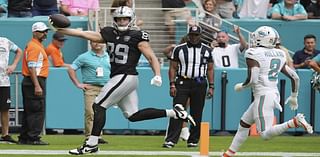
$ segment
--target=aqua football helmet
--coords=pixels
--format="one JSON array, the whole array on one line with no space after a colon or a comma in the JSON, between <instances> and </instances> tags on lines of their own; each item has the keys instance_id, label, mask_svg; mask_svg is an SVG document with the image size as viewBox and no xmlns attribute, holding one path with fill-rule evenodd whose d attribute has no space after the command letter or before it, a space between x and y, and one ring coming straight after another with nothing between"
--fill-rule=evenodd
<instances>
[{"instance_id":1,"label":"aqua football helmet","mask_svg":"<svg viewBox=\"0 0 320 157\"><path fill-rule=\"evenodd\" d=\"M252 33L251 34L251 41L254 47L262 47L273 48L275 47L277 42L280 37L278 33L274 28L267 26L262 26L258 28Z\"/></svg>"}]
</instances>

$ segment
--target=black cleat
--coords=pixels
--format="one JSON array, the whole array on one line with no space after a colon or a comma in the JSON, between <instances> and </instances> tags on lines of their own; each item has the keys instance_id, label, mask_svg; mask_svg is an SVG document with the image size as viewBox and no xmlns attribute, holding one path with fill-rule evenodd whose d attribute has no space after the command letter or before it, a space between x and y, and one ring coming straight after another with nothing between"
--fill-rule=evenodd
<instances>
[{"instance_id":1,"label":"black cleat","mask_svg":"<svg viewBox=\"0 0 320 157\"><path fill-rule=\"evenodd\" d=\"M19 143L17 141L13 139L10 135L5 135L7 136L2 136L0 139L0 143L4 143L13 144Z\"/></svg>"}]
</instances>

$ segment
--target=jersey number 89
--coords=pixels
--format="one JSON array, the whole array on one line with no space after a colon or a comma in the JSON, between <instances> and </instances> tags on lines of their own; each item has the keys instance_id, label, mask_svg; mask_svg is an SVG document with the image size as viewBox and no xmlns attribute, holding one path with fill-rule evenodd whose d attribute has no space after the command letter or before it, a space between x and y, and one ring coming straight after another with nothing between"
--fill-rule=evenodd
<instances>
[{"instance_id":1,"label":"jersey number 89","mask_svg":"<svg viewBox=\"0 0 320 157\"><path fill-rule=\"evenodd\" d=\"M115 45L114 43L109 43L108 41L108 47L110 52L109 54L110 58L110 62L113 62L119 64L126 64L128 59L129 46L124 44L119 44Z\"/></svg>"}]
</instances>

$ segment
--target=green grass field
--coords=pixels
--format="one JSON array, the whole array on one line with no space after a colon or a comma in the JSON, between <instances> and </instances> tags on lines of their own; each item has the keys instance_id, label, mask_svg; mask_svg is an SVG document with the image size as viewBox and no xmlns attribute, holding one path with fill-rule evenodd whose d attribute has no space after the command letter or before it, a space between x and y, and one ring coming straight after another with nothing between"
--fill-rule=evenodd
<instances>
[{"instance_id":1,"label":"green grass field","mask_svg":"<svg viewBox=\"0 0 320 157\"><path fill-rule=\"evenodd\" d=\"M264 141L258 137L250 137L241 148L241 152L279 152L320 153L320 136L280 136L268 141ZM101 151L115 151L119 152L124 151L145 151L158 152L163 151L186 152L197 152L199 148L186 148L186 142L181 141L172 149L161 148L164 138L163 136L140 136L126 135L128 136L120 135L107 135L103 137L110 143L99 147ZM46 146L14 145L16 144L0 144L0 157L5 157L9 156L12 157L29 156L36 157L38 155L26 153L22 155L5 154L1 153L5 150L36 150L40 150L52 150L61 151L67 153L69 149L75 148L81 145L84 139L83 135L45 135L42 139L50 143L50 145ZM223 152L230 144L233 136L210 136L210 152ZM110 157L118 157L120 156L133 157L143 156L133 154L131 155L126 155L103 155ZM71 156L66 154L56 155L47 155L43 154L38 156L46 157ZM152 157L157 156L162 157L161 155L142 155L145 157ZM92 156L101 156L99 155L89 155ZM168 155L163 157L172 157Z\"/></svg>"}]
</instances>

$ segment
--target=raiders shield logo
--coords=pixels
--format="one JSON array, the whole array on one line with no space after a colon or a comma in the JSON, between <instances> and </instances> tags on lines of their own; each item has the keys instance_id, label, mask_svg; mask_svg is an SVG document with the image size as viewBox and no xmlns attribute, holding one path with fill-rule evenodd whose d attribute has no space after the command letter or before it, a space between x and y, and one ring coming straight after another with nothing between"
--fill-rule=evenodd
<instances>
[{"instance_id":1,"label":"raiders shield logo","mask_svg":"<svg viewBox=\"0 0 320 157\"><path fill-rule=\"evenodd\" d=\"M124 36L124 41L127 42L129 41L131 37L129 36Z\"/></svg>"}]
</instances>

